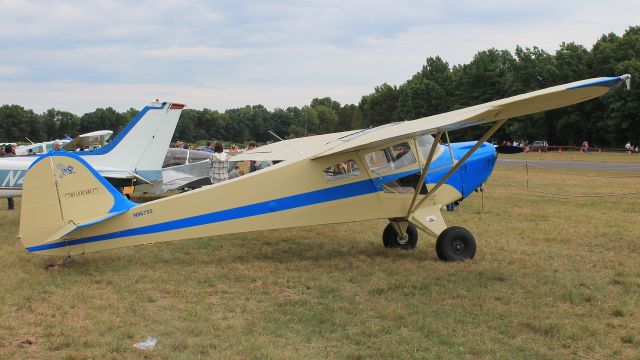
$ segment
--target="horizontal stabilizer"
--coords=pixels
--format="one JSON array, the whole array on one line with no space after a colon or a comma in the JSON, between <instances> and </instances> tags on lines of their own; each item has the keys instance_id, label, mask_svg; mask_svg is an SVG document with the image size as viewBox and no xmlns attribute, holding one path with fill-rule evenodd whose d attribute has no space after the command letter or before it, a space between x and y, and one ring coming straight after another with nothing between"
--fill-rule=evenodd
<instances>
[{"instance_id":1,"label":"horizontal stabilizer","mask_svg":"<svg viewBox=\"0 0 640 360\"><path fill-rule=\"evenodd\" d=\"M34 162L24 178L23 193L19 236L24 247L29 251L40 251L55 247L49 245L55 242L56 251L50 253L65 254L65 248L57 241L76 229L98 223L127 211L136 204L129 201L100 175L85 161L72 153L60 152L50 152Z\"/></svg>"}]
</instances>

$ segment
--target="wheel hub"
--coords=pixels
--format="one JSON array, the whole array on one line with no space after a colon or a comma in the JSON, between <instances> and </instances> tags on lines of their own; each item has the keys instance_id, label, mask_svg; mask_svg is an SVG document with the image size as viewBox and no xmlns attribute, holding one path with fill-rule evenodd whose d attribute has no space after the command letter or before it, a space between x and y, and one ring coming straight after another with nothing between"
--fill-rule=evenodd
<instances>
[{"instance_id":1,"label":"wheel hub","mask_svg":"<svg viewBox=\"0 0 640 360\"><path fill-rule=\"evenodd\" d=\"M407 244L408 240L409 242L409 238L408 234L402 234L404 235L399 235L397 236L397 240L398 244L403 245Z\"/></svg>"},{"instance_id":2,"label":"wheel hub","mask_svg":"<svg viewBox=\"0 0 640 360\"><path fill-rule=\"evenodd\" d=\"M453 241L452 242L452 248L456 255L460 255L464 253L465 245L463 241L459 240L455 240Z\"/></svg>"}]
</instances>

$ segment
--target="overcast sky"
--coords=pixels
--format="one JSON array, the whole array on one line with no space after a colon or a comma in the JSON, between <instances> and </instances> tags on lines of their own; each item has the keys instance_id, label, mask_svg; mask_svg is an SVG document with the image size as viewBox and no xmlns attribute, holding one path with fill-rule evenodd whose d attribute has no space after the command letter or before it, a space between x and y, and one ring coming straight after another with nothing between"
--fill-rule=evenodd
<instances>
[{"instance_id":1,"label":"overcast sky","mask_svg":"<svg viewBox=\"0 0 640 360\"><path fill-rule=\"evenodd\" d=\"M421 69L427 57L439 55L452 65L469 62L477 51L493 47L513 51L516 45L527 47L537 46L554 53L561 42L577 42L589 49L602 34L612 32L621 35L629 25L640 25L640 0L581 1L567 0L508 1L504 0L414 1L347 0L301 1L114 1L36 1L0 0L0 104L19 104L38 113L52 107L81 114L98 108L111 106L121 111L131 107L140 108L152 99L182 102L195 109L209 108L219 110L261 103L269 108L307 105L312 98L329 96L342 103L355 103L383 82L399 85Z\"/></svg>"}]
</instances>

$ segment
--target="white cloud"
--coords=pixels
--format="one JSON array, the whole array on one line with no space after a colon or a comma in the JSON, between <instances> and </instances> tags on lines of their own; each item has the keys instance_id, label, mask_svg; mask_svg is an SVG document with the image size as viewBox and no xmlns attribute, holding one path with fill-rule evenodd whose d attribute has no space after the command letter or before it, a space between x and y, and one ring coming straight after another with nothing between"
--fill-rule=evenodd
<instances>
[{"instance_id":1,"label":"white cloud","mask_svg":"<svg viewBox=\"0 0 640 360\"><path fill-rule=\"evenodd\" d=\"M151 58L162 59L170 59L183 60L187 59L192 60L213 60L230 59L238 56L240 51L233 49L218 48L203 46L187 47L173 46L168 47L158 48L141 51L142 54Z\"/></svg>"},{"instance_id":2,"label":"white cloud","mask_svg":"<svg viewBox=\"0 0 640 360\"><path fill-rule=\"evenodd\" d=\"M8 103L24 104L26 100L32 105L28 107L39 113L54 108L70 111L80 115L101 107L113 107L121 111L134 107L139 109L149 101L157 98L163 101L186 103L188 107L197 109L208 108L222 111L231 108L260 104L270 108L308 105L314 97L329 96L336 99L345 99L352 103L357 102L359 98L349 98L354 94L361 94L368 89L361 87L347 87L321 86L313 87L289 85L247 85L225 86L198 86L163 84L152 85L146 84L111 84L99 85L88 83L52 83L42 84L11 82L0 82L0 97Z\"/></svg>"},{"instance_id":3,"label":"white cloud","mask_svg":"<svg viewBox=\"0 0 640 360\"><path fill-rule=\"evenodd\" d=\"M13 77L23 74L28 70L23 67L19 66L8 66L0 65L0 79L4 78Z\"/></svg>"},{"instance_id":4,"label":"white cloud","mask_svg":"<svg viewBox=\"0 0 640 360\"><path fill-rule=\"evenodd\" d=\"M302 105L317 96L335 96L340 102L356 102L380 83L401 84L420 69L427 57L439 55L451 64L468 63L477 51L493 47L514 51L515 45L537 46L553 53L563 41L573 41L590 47L602 33L614 32L621 35L627 26L640 24L640 2L623 0L603 2L569 0L562 2L547 0L513 2L504 0L464 0L453 4L445 1L337 0L318 1L239 2L177 1L34 1L0 0L0 42L0 80L9 81L18 91L13 93L4 87L0 91L2 101L39 109L53 106L81 112L100 106L140 106L140 100L166 95L194 106L223 108L258 103L270 106Z\"/></svg>"}]
</instances>

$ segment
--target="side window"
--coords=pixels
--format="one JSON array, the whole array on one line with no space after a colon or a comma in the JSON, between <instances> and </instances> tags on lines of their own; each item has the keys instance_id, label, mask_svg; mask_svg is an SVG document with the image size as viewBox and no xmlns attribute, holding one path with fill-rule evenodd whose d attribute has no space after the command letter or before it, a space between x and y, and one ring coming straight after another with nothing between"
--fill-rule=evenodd
<instances>
[{"instance_id":1,"label":"side window","mask_svg":"<svg viewBox=\"0 0 640 360\"><path fill-rule=\"evenodd\" d=\"M169 149L165 157L162 167L164 168L173 166L184 165L187 160L188 151L181 149Z\"/></svg>"},{"instance_id":2,"label":"side window","mask_svg":"<svg viewBox=\"0 0 640 360\"><path fill-rule=\"evenodd\" d=\"M416 140L417 144L424 159L426 159L428 156L431 146L433 145L434 139L430 134L424 134L424 135L417 137Z\"/></svg>"},{"instance_id":3,"label":"side window","mask_svg":"<svg viewBox=\"0 0 640 360\"><path fill-rule=\"evenodd\" d=\"M361 173L359 168L354 160L350 160L325 168L323 172L326 181L335 181L350 178L358 177Z\"/></svg>"},{"instance_id":4,"label":"side window","mask_svg":"<svg viewBox=\"0 0 640 360\"><path fill-rule=\"evenodd\" d=\"M189 155L188 162L189 164L197 162L207 161L211 158L211 154L206 152L200 151L189 151Z\"/></svg>"},{"instance_id":5,"label":"side window","mask_svg":"<svg viewBox=\"0 0 640 360\"><path fill-rule=\"evenodd\" d=\"M365 154L364 158L367 165L375 175L383 175L392 172L396 170L417 163L416 158L410 146L406 141L392 146Z\"/></svg>"}]
</instances>

